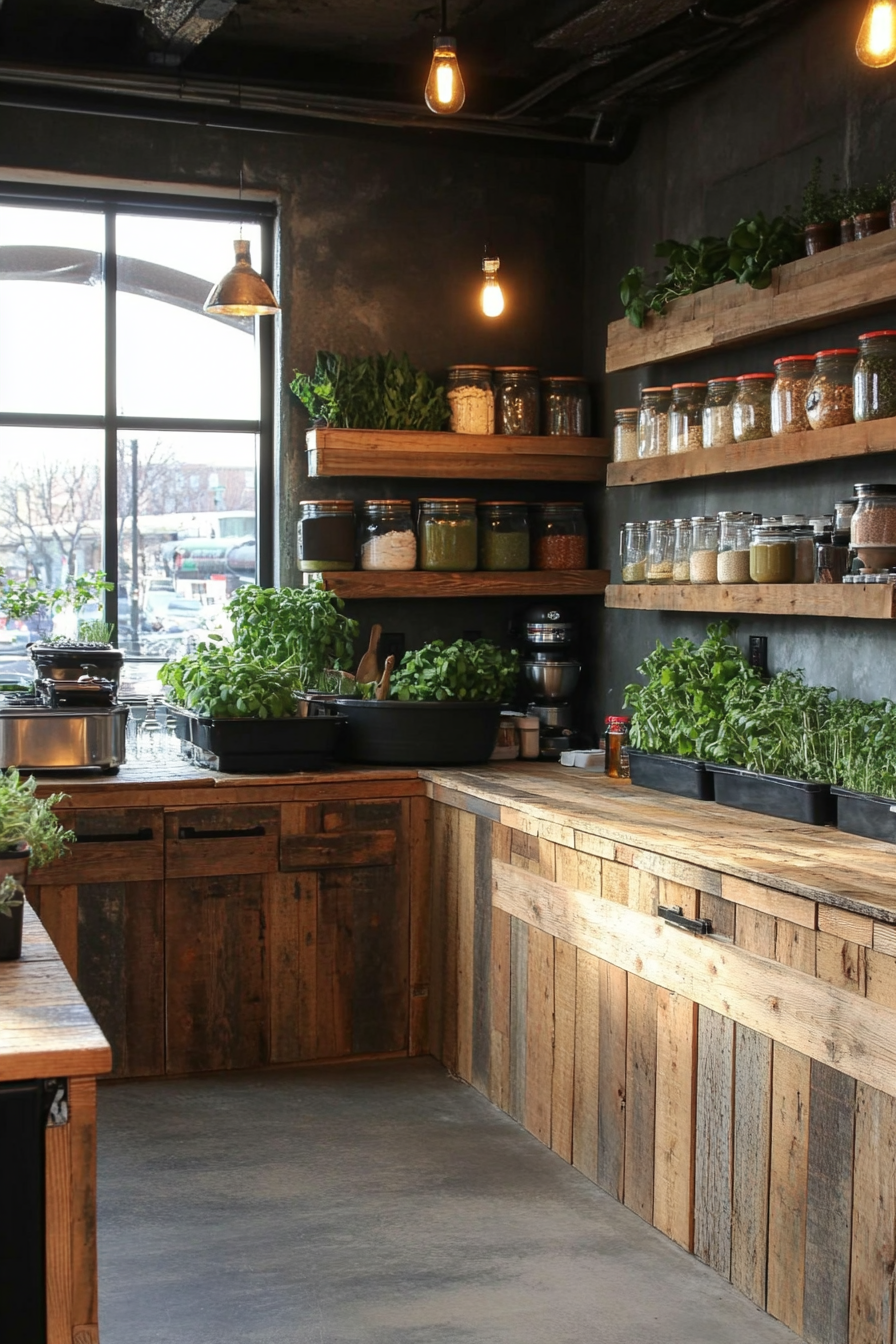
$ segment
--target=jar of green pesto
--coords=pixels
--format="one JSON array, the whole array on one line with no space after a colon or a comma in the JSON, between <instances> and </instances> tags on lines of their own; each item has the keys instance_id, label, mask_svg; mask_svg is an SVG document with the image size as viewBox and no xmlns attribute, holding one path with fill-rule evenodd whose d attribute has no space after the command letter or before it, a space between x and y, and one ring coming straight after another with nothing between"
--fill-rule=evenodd
<instances>
[{"instance_id":1,"label":"jar of green pesto","mask_svg":"<svg viewBox=\"0 0 896 1344\"><path fill-rule=\"evenodd\" d=\"M521 501L487 501L480 504L478 510L479 568L490 571L511 571L528 570L530 561L528 511L526 503Z\"/></svg>"},{"instance_id":2,"label":"jar of green pesto","mask_svg":"<svg viewBox=\"0 0 896 1344\"><path fill-rule=\"evenodd\" d=\"M477 532L476 501L470 498L448 499L425 498L419 500L418 525L419 565L422 570L455 572L474 571L477 567Z\"/></svg>"}]
</instances>

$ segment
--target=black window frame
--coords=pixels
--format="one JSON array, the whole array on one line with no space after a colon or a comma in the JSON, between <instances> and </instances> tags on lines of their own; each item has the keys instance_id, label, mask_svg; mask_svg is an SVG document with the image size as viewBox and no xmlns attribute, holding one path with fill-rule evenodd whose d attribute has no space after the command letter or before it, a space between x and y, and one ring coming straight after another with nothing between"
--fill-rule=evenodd
<instances>
[{"instance_id":1,"label":"black window frame","mask_svg":"<svg viewBox=\"0 0 896 1344\"><path fill-rule=\"evenodd\" d=\"M118 439L123 434L148 430L232 433L251 433L257 436L256 485L256 582L265 587L275 585L275 444L276 380L275 375L276 319L257 318L260 367L259 420L134 417L117 414L117 268L116 221L118 214L141 214L169 218L241 220L261 228L261 256L252 263L272 287L278 213L277 202L119 190L0 182L0 205L76 208L103 213L105 224L104 257L105 378L104 413L97 415L82 415L0 412L0 427L27 428L96 429L104 430L103 489L103 568L113 588L105 596L105 620L112 625L118 624ZM222 274L226 267L226 258L222 258Z\"/></svg>"}]
</instances>

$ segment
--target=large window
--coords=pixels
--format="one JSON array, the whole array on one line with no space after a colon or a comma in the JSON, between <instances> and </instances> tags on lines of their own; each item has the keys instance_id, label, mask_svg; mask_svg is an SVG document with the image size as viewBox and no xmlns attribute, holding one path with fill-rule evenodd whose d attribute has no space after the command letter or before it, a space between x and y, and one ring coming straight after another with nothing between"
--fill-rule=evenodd
<instances>
[{"instance_id":1,"label":"large window","mask_svg":"<svg viewBox=\"0 0 896 1344\"><path fill-rule=\"evenodd\" d=\"M242 228L258 269L270 269L275 208L213 203L91 193L45 195L30 189L0 193L0 564L11 578L35 577L49 587L99 568L114 585L103 610L86 611L116 625L119 643L132 657L167 658L189 647L201 631L216 627L228 596L244 581L273 582L273 321L214 316L202 312L209 290L233 262L233 242ZM0 655L21 658L28 640L52 633L73 634L63 617L44 615L27 624L0 621Z\"/></svg>"}]
</instances>

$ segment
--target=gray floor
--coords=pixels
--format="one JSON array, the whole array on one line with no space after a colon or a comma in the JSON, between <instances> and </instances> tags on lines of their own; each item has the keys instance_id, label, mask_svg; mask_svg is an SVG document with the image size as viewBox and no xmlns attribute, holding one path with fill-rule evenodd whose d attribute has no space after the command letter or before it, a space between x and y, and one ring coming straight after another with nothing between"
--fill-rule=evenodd
<instances>
[{"instance_id":1,"label":"gray floor","mask_svg":"<svg viewBox=\"0 0 896 1344\"><path fill-rule=\"evenodd\" d=\"M796 1336L758 1311L727 1284L601 1192L468 1087L451 1080L433 1061L420 1060L117 1085L101 1088L99 1115L100 1318L102 1344L500 1344L792 1344Z\"/></svg>"}]
</instances>

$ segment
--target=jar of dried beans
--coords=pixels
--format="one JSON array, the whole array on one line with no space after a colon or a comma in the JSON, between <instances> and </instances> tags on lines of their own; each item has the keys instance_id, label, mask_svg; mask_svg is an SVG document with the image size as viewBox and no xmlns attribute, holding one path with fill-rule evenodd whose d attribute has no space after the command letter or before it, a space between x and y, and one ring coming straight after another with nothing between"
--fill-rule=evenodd
<instances>
[{"instance_id":1,"label":"jar of dried beans","mask_svg":"<svg viewBox=\"0 0 896 1344\"><path fill-rule=\"evenodd\" d=\"M771 392L771 435L775 437L809 430L810 424L807 414L806 401L810 378L815 368L815 357L808 355L794 355L774 360L775 374Z\"/></svg>"},{"instance_id":2,"label":"jar of dried beans","mask_svg":"<svg viewBox=\"0 0 896 1344\"><path fill-rule=\"evenodd\" d=\"M770 373L755 373L738 376L736 389L732 404L734 441L738 443L768 438L771 433L771 387L775 376Z\"/></svg>"},{"instance_id":3,"label":"jar of dried beans","mask_svg":"<svg viewBox=\"0 0 896 1344\"><path fill-rule=\"evenodd\" d=\"M639 409L635 408L618 408L614 413L615 418L613 460L617 462L624 461L636 460L638 456L638 421Z\"/></svg>"},{"instance_id":4,"label":"jar of dried beans","mask_svg":"<svg viewBox=\"0 0 896 1344\"><path fill-rule=\"evenodd\" d=\"M668 417L668 453L674 454L703 449L702 413L707 391L707 383L696 382L675 384L672 388L672 396Z\"/></svg>"},{"instance_id":5,"label":"jar of dried beans","mask_svg":"<svg viewBox=\"0 0 896 1344\"><path fill-rule=\"evenodd\" d=\"M692 538L689 559L690 584L714 584L718 582L717 563L719 540L719 522L715 516L697 516L692 518Z\"/></svg>"},{"instance_id":6,"label":"jar of dried beans","mask_svg":"<svg viewBox=\"0 0 896 1344\"><path fill-rule=\"evenodd\" d=\"M896 484L873 484L859 483L854 488L858 503L850 525L850 542L866 569L879 569L896 564Z\"/></svg>"},{"instance_id":7,"label":"jar of dried beans","mask_svg":"<svg viewBox=\"0 0 896 1344\"><path fill-rule=\"evenodd\" d=\"M707 449L726 446L734 441L732 403L737 381L733 375L709 380L703 411L703 447Z\"/></svg>"},{"instance_id":8,"label":"jar of dried beans","mask_svg":"<svg viewBox=\"0 0 896 1344\"><path fill-rule=\"evenodd\" d=\"M587 568L588 558L588 537L583 504L576 502L559 502L535 505L533 509L533 568L540 570L566 570Z\"/></svg>"},{"instance_id":9,"label":"jar of dried beans","mask_svg":"<svg viewBox=\"0 0 896 1344\"><path fill-rule=\"evenodd\" d=\"M453 432L471 434L491 434L495 432L495 402L491 367L486 365L456 365L449 367L447 397L451 410L450 428Z\"/></svg>"},{"instance_id":10,"label":"jar of dried beans","mask_svg":"<svg viewBox=\"0 0 896 1344\"><path fill-rule=\"evenodd\" d=\"M896 331L885 330L863 334L859 338L859 356L854 371L854 418L859 422L896 416Z\"/></svg>"},{"instance_id":11,"label":"jar of dried beans","mask_svg":"<svg viewBox=\"0 0 896 1344\"><path fill-rule=\"evenodd\" d=\"M668 454L668 413L671 402L671 387L652 387L642 389L639 412L639 427L638 454L639 458L649 458Z\"/></svg>"},{"instance_id":12,"label":"jar of dried beans","mask_svg":"<svg viewBox=\"0 0 896 1344\"><path fill-rule=\"evenodd\" d=\"M815 371L810 379L806 399L806 410L810 426L815 429L844 425L853 422L853 379L857 353L856 348L842 348L817 352L815 359Z\"/></svg>"},{"instance_id":13,"label":"jar of dried beans","mask_svg":"<svg viewBox=\"0 0 896 1344\"><path fill-rule=\"evenodd\" d=\"M479 567L488 571L513 571L528 570L530 558L529 526L527 505L520 501L486 501L478 506Z\"/></svg>"}]
</instances>

